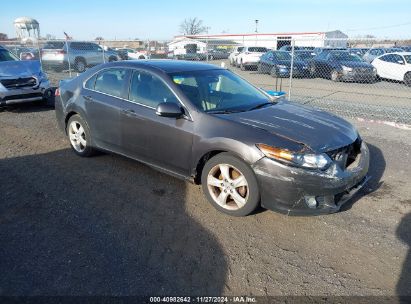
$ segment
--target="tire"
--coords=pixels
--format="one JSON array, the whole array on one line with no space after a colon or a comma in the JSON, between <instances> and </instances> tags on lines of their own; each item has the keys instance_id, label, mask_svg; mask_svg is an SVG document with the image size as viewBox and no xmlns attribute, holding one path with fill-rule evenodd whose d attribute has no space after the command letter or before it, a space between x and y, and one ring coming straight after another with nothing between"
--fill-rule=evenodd
<instances>
[{"instance_id":1,"label":"tire","mask_svg":"<svg viewBox=\"0 0 411 304\"><path fill-rule=\"evenodd\" d=\"M201 179L203 192L211 204L218 210L226 214L233 216L245 216L253 212L260 205L260 194L256 177L253 171L245 162L229 153L221 153L208 160L203 169ZM238 186L235 185L237 181Z\"/></svg>"},{"instance_id":2,"label":"tire","mask_svg":"<svg viewBox=\"0 0 411 304\"><path fill-rule=\"evenodd\" d=\"M312 78L316 77L316 69L314 65L310 65L309 72L310 70L310 75Z\"/></svg>"},{"instance_id":3,"label":"tire","mask_svg":"<svg viewBox=\"0 0 411 304\"><path fill-rule=\"evenodd\" d=\"M55 99L54 94L54 90L50 88L44 92L42 103L45 106L54 107Z\"/></svg>"},{"instance_id":4,"label":"tire","mask_svg":"<svg viewBox=\"0 0 411 304\"><path fill-rule=\"evenodd\" d=\"M341 80L339 75L338 71L334 69L334 70L331 71L330 78L333 82L339 82Z\"/></svg>"},{"instance_id":5,"label":"tire","mask_svg":"<svg viewBox=\"0 0 411 304\"><path fill-rule=\"evenodd\" d=\"M407 72L404 76L404 82L406 85L411 87L411 72Z\"/></svg>"},{"instance_id":6,"label":"tire","mask_svg":"<svg viewBox=\"0 0 411 304\"><path fill-rule=\"evenodd\" d=\"M213 55L210 55L209 58L210 61L214 60L214 59Z\"/></svg>"},{"instance_id":7,"label":"tire","mask_svg":"<svg viewBox=\"0 0 411 304\"><path fill-rule=\"evenodd\" d=\"M108 58L110 59L107 61L112 62L118 61L117 60L117 58L116 58L112 56Z\"/></svg>"},{"instance_id":8,"label":"tire","mask_svg":"<svg viewBox=\"0 0 411 304\"><path fill-rule=\"evenodd\" d=\"M82 73L86 70L87 66L86 62L84 58L77 58L75 61L75 62L74 66L76 71L80 73Z\"/></svg>"},{"instance_id":9,"label":"tire","mask_svg":"<svg viewBox=\"0 0 411 304\"><path fill-rule=\"evenodd\" d=\"M277 78L278 77L276 68L277 67L273 66L270 71L270 75L275 78Z\"/></svg>"},{"instance_id":10,"label":"tire","mask_svg":"<svg viewBox=\"0 0 411 304\"><path fill-rule=\"evenodd\" d=\"M142 60L146 59L145 56L141 55L137 58L140 60Z\"/></svg>"},{"instance_id":11,"label":"tire","mask_svg":"<svg viewBox=\"0 0 411 304\"><path fill-rule=\"evenodd\" d=\"M95 154L95 150L92 147L91 133L87 124L80 115L76 114L71 116L67 124L66 129L66 133L71 147L74 153L82 157L89 157ZM76 126L76 128L73 127Z\"/></svg>"}]
</instances>

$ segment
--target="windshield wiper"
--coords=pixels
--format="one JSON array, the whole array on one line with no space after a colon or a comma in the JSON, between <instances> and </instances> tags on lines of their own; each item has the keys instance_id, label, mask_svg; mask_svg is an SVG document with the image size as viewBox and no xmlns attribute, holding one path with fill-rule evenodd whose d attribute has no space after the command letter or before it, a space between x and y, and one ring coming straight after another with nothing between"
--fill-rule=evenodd
<instances>
[{"instance_id":1,"label":"windshield wiper","mask_svg":"<svg viewBox=\"0 0 411 304\"><path fill-rule=\"evenodd\" d=\"M253 107L248 109L247 111L249 111L259 109L266 106L275 104L272 102L265 102L260 104L259 104Z\"/></svg>"},{"instance_id":2,"label":"windshield wiper","mask_svg":"<svg viewBox=\"0 0 411 304\"><path fill-rule=\"evenodd\" d=\"M211 114L227 114L234 113L243 112L243 109L242 111L238 110L208 110L210 111L206 111L206 113Z\"/></svg>"}]
</instances>

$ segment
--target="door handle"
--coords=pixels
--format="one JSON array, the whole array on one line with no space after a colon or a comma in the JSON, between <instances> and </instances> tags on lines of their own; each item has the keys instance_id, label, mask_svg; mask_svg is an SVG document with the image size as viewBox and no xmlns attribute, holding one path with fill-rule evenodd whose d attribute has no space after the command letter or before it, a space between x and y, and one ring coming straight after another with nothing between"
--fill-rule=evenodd
<instances>
[{"instance_id":1,"label":"door handle","mask_svg":"<svg viewBox=\"0 0 411 304\"><path fill-rule=\"evenodd\" d=\"M126 115L129 116L135 116L137 115L135 111L131 109L126 109L128 110L122 110L121 112Z\"/></svg>"},{"instance_id":2,"label":"door handle","mask_svg":"<svg viewBox=\"0 0 411 304\"><path fill-rule=\"evenodd\" d=\"M91 96L85 95L87 96L83 96L86 101L93 101L93 98Z\"/></svg>"}]
</instances>

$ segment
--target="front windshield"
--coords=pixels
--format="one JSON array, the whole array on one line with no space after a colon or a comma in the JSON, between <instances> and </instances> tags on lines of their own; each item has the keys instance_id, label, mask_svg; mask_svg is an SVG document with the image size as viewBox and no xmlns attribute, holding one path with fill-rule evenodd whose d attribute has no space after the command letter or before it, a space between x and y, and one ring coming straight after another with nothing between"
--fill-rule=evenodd
<instances>
[{"instance_id":1,"label":"front windshield","mask_svg":"<svg viewBox=\"0 0 411 304\"><path fill-rule=\"evenodd\" d=\"M7 50L5 49L0 49L0 62L7 61L16 61L19 59L16 56Z\"/></svg>"},{"instance_id":2,"label":"front windshield","mask_svg":"<svg viewBox=\"0 0 411 304\"><path fill-rule=\"evenodd\" d=\"M287 52L274 52L274 57L275 55L276 59L282 61L282 60L286 60L291 61L291 55Z\"/></svg>"},{"instance_id":3,"label":"front windshield","mask_svg":"<svg viewBox=\"0 0 411 304\"><path fill-rule=\"evenodd\" d=\"M332 58L333 59L337 61L346 61L361 62L362 60L361 58L356 55L351 54L347 52L336 52L331 54Z\"/></svg>"},{"instance_id":4,"label":"front windshield","mask_svg":"<svg viewBox=\"0 0 411 304\"><path fill-rule=\"evenodd\" d=\"M235 112L246 111L261 105L272 103L271 98L244 80L228 70L217 69L215 70L195 71L169 74L174 82L182 91L191 102L199 109L205 112Z\"/></svg>"},{"instance_id":5,"label":"front windshield","mask_svg":"<svg viewBox=\"0 0 411 304\"><path fill-rule=\"evenodd\" d=\"M405 61L409 64L411 64L411 55L404 55Z\"/></svg>"}]
</instances>

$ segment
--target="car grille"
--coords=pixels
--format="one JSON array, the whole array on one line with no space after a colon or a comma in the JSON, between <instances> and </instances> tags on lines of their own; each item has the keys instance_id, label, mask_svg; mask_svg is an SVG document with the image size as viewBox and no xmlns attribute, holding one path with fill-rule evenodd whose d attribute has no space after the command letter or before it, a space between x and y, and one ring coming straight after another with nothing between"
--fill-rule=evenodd
<instances>
[{"instance_id":1,"label":"car grille","mask_svg":"<svg viewBox=\"0 0 411 304\"><path fill-rule=\"evenodd\" d=\"M6 79L4 79L0 80L1 83L5 88L10 89L17 89L27 87L32 87L37 85L37 81L36 78L32 77L26 77L26 78Z\"/></svg>"},{"instance_id":2,"label":"car grille","mask_svg":"<svg viewBox=\"0 0 411 304\"><path fill-rule=\"evenodd\" d=\"M360 153L361 149L362 140L359 138L357 138L356 141L351 144L338 149L327 152L328 156L332 159L343 169L345 169L355 162L359 153Z\"/></svg>"}]
</instances>

